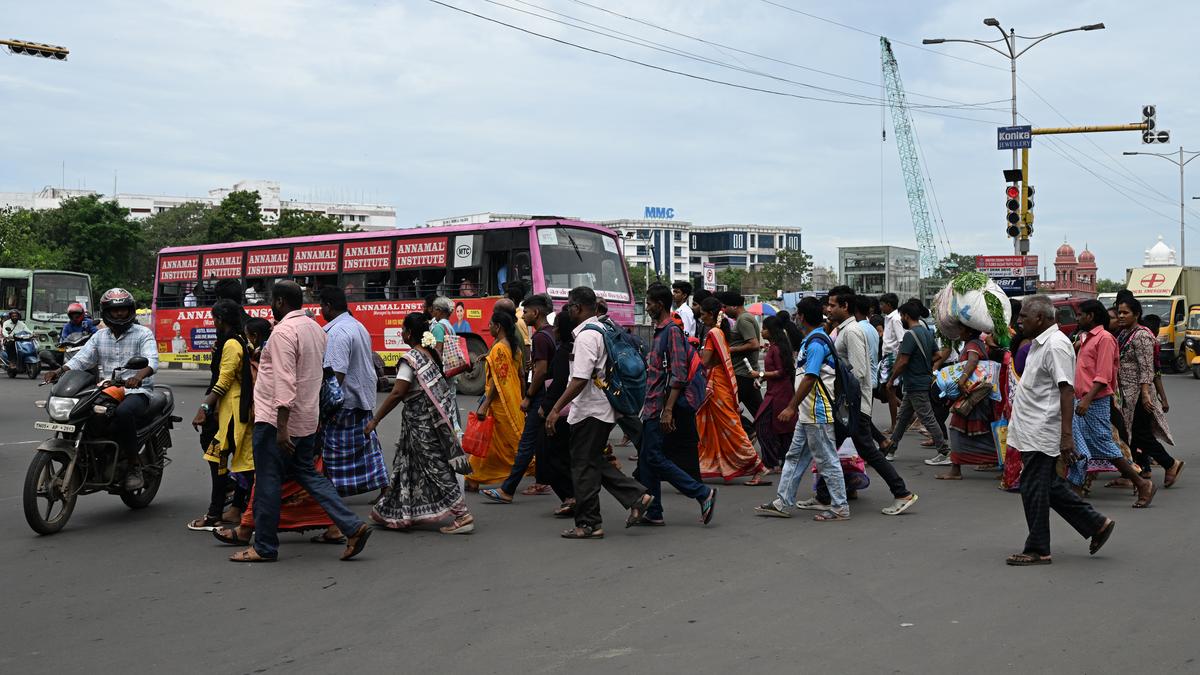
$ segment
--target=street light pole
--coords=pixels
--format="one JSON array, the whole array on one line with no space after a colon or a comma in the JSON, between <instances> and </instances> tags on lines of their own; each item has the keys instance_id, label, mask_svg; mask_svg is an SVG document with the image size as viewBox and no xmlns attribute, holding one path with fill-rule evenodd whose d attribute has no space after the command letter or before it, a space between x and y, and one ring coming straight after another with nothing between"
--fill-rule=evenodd
<instances>
[{"instance_id":1,"label":"street light pole","mask_svg":"<svg viewBox=\"0 0 1200 675\"><path fill-rule=\"evenodd\" d=\"M983 20L984 25L994 27L1001 33L1001 38L996 40L958 39L923 39L922 44L929 45L956 42L975 44L995 51L1010 61L1011 97L1011 124L1016 127L1018 118L1017 105L1017 86L1016 63L1018 58L1034 46L1051 37L1072 32L1098 30L1106 28L1103 23L1090 24L1078 27L1056 31L1039 36L1018 36L1011 27L1006 33L997 19L989 17ZM1018 150L1014 148L1012 152L1012 169L1020 169ZM1018 52L1017 38L1033 41ZM1014 238L1014 252L1020 256L1020 239ZM1003 42L1004 51L992 45Z\"/></svg>"},{"instance_id":2,"label":"street light pole","mask_svg":"<svg viewBox=\"0 0 1200 675\"><path fill-rule=\"evenodd\" d=\"M1143 155L1159 157L1177 165L1179 169L1180 203L1180 239L1179 256L1180 266L1184 266L1186 262L1185 235L1185 198L1184 167L1199 155L1200 151L1186 151L1181 145L1176 153L1123 152L1125 156ZM1185 159L1185 154L1192 155Z\"/></svg>"}]
</instances>

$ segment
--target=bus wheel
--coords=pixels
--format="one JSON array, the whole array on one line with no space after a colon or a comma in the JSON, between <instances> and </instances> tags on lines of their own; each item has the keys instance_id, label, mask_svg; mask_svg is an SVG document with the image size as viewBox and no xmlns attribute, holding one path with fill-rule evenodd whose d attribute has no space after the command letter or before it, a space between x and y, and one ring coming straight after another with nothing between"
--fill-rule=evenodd
<instances>
[{"instance_id":1,"label":"bus wheel","mask_svg":"<svg viewBox=\"0 0 1200 675\"><path fill-rule=\"evenodd\" d=\"M473 334L464 335L466 339L472 366L470 371L458 375L456 380L458 393L462 395L476 396L484 394L485 384L485 359L488 349L482 338Z\"/></svg>"}]
</instances>

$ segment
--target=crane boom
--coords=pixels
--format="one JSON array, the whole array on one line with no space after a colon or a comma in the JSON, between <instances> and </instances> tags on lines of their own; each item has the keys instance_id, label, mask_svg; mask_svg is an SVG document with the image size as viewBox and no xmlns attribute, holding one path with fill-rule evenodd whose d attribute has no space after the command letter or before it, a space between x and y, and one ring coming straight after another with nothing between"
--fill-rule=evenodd
<instances>
[{"instance_id":1,"label":"crane boom","mask_svg":"<svg viewBox=\"0 0 1200 675\"><path fill-rule=\"evenodd\" d=\"M923 177L914 138L913 126L898 68L890 43L886 37L880 37L882 69L886 90L886 96L891 114L914 229L920 255L920 267L922 279L933 276L938 260L929 207L925 192Z\"/></svg>"}]
</instances>

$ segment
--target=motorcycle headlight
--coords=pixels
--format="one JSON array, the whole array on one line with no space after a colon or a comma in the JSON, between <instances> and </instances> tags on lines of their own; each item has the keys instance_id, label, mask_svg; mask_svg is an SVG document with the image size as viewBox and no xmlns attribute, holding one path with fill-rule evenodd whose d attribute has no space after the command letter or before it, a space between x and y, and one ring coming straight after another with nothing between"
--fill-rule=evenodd
<instances>
[{"instance_id":1,"label":"motorcycle headlight","mask_svg":"<svg viewBox=\"0 0 1200 675\"><path fill-rule=\"evenodd\" d=\"M56 421L64 421L70 418L70 413L80 400L76 398L51 396L48 401L47 408L49 416Z\"/></svg>"}]
</instances>

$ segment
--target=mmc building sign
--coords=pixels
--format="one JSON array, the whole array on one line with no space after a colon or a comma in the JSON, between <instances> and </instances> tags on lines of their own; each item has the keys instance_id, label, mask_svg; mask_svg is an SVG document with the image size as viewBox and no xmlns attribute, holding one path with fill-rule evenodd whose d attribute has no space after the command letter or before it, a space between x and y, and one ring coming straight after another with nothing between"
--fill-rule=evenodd
<instances>
[{"instance_id":1,"label":"mmc building sign","mask_svg":"<svg viewBox=\"0 0 1200 675\"><path fill-rule=\"evenodd\" d=\"M661 219L670 220L675 218L675 209L668 207L645 206L644 209L644 219Z\"/></svg>"}]
</instances>

